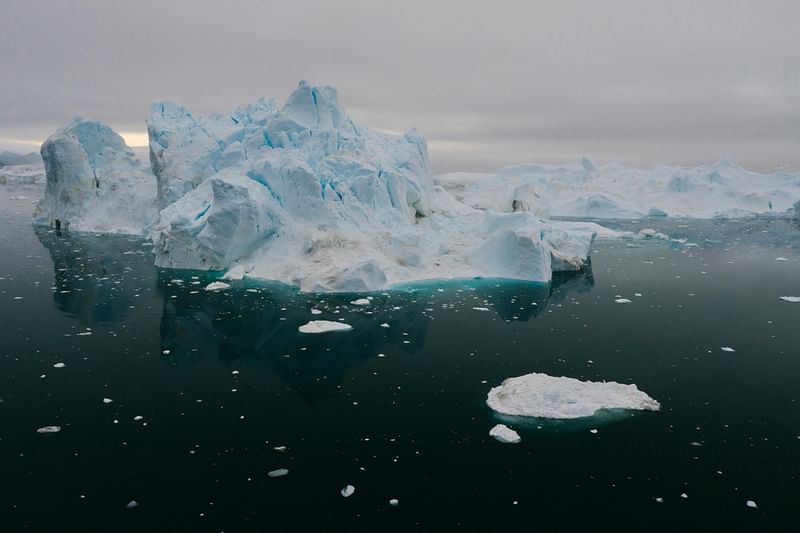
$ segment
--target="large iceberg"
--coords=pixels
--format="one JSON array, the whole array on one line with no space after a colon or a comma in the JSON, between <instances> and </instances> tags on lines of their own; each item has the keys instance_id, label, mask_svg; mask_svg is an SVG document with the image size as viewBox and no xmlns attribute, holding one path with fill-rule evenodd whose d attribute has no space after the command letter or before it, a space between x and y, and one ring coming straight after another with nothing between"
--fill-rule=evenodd
<instances>
[{"instance_id":1,"label":"large iceberg","mask_svg":"<svg viewBox=\"0 0 800 533\"><path fill-rule=\"evenodd\" d=\"M294 284L307 291L373 291L409 281L446 278L497 277L547 282L555 271L580 269L586 260L595 235L604 229L592 223L565 223L542 220L532 208L513 213L478 209L457 201L446 189L434 185L425 139L413 130L399 136L372 131L350 119L339 104L336 89L301 82L282 107L265 98L227 114L196 117L186 108L170 102L153 103L148 120L150 170L138 162L118 135L98 122L78 120L53 135L42 147L48 184L37 214L38 223L67 226L75 230L137 233L151 236L158 267L225 271Z\"/></svg>"},{"instance_id":2,"label":"large iceberg","mask_svg":"<svg viewBox=\"0 0 800 533\"><path fill-rule=\"evenodd\" d=\"M659 411L661 404L633 385L628 385L615 382L600 382L582 381L567 377L555 377L540 373L529 374L504 380L502 384L490 390L487 397L487 404L492 410L505 415L560 419L570 419L593 416L601 410L618 409Z\"/></svg>"},{"instance_id":3,"label":"large iceberg","mask_svg":"<svg viewBox=\"0 0 800 533\"><path fill-rule=\"evenodd\" d=\"M631 219L652 216L688 217L694 218L736 217L764 214L786 214L800 197L800 172L785 170L764 174L748 171L727 160L692 168L676 166L657 166L651 169L629 168L614 163L599 166L585 158L578 164L556 165L527 164L505 167L498 174L453 173L436 176L435 183L449 192L459 202L477 209L502 212L529 211L542 216Z\"/></svg>"}]
</instances>

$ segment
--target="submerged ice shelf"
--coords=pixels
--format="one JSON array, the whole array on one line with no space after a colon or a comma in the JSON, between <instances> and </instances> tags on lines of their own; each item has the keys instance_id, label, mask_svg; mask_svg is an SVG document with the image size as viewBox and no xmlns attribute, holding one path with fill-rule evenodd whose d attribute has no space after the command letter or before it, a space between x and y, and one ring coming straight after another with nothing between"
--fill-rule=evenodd
<instances>
[{"instance_id":1,"label":"submerged ice shelf","mask_svg":"<svg viewBox=\"0 0 800 533\"><path fill-rule=\"evenodd\" d=\"M759 177L727 162L696 169L660 167L648 172L611 165L599 167L585 158L580 165L508 167L495 176L462 173L433 177L425 139L414 130L400 136L376 132L351 120L339 104L336 89L301 82L282 107L270 98L228 112L200 118L174 102L154 102L147 120L150 166L139 163L121 137L104 124L79 118L53 134L41 147L48 182L34 222L75 231L137 234L151 238L157 267L225 272L224 279L261 278L287 283L309 292L366 292L422 280L483 277L549 282L555 272L580 270L587 261L594 237L620 235L594 223L548 220L549 215L585 217L638 217L648 215L737 215L788 210L800 195L800 177L787 171Z\"/></svg>"}]
</instances>

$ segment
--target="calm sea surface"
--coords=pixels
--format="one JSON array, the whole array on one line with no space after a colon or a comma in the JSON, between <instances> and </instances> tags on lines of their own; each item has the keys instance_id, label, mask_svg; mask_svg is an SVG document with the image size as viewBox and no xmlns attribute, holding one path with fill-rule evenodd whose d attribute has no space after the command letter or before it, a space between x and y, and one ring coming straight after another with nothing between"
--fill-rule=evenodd
<instances>
[{"instance_id":1,"label":"calm sea surface","mask_svg":"<svg viewBox=\"0 0 800 533\"><path fill-rule=\"evenodd\" d=\"M788 220L704 221L656 220L611 224L620 229L653 228L688 242L596 241L588 271L559 278L551 285L475 280L413 286L374 295L368 307L349 304L360 295L305 295L280 285L246 282L219 294L201 290L213 278L204 273L158 271L147 243L134 238L64 234L31 228L30 214L39 189L2 186L0 198L0 531L21 531L397 531L564 530L797 531L800 516L800 304L781 301L778 296L800 296L800 229ZM519 445L500 444L487 434L500 419L485 405L486 392L505 378L533 372L635 384L663 404L661 412L618 413L570 422L510 421L523 438ZM312 319L345 320L352 332L303 336L297 327ZM59 433L39 434L36 429L59 425ZM348 499L339 493L348 484L356 489ZM289 470L283 477L268 476L277 469Z\"/></svg>"}]
</instances>

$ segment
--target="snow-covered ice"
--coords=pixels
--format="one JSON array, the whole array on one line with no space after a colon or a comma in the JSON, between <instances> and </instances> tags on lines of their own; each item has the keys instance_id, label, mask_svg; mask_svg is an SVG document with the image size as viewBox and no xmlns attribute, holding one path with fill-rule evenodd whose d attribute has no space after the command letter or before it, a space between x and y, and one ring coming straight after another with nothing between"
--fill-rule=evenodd
<instances>
[{"instance_id":1,"label":"snow-covered ice","mask_svg":"<svg viewBox=\"0 0 800 533\"><path fill-rule=\"evenodd\" d=\"M352 326L346 323L322 320L313 320L299 327L298 329L301 333L312 334L316 334L330 332L343 332L352 330Z\"/></svg>"},{"instance_id":2,"label":"snow-covered ice","mask_svg":"<svg viewBox=\"0 0 800 533\"><path fill-rule=\"evenodd\" d=\"M517 432L503 424L497 424L490 430L489 435L491 436L501 443L506 443L515 444L521 442L521 438Z\"/></svg>"},{"instance_id":3,"label":"snow-covered ice","mask_svg":"<svg viewBox=\"0 0 800 533\"><path fill-rule=\"evenodd\" d=\"M555 377L540 373L533 373L506 379L501 385L491 389L488 394L487 405L496 412L507 415L562 419L568 419L591 416L604 409L659 410L661 404L631 384L627 385L614 382L600 382L582 381L567 377Z\"/></svg>"},{"instance_id":4,"label":"snow-covered ice","mask_svg":"<svg viewBox=\"0 0 800 533\"><path fill-rule=\"evenodd\" d=\"M54 425L52 426L47 426L41 427L36 430L37 433L41 434L45 434L56 433L61 431L61 426L58 426Z\"/></svg>"},{"instance_id":5,"label":"snow-covered ice","mask_svg":"<svg viewBox=\"0 0 800 533\"><path fill-rule=\"evenodd\" d=\"M289 470L285 468L280 468L268 472L267 474L269 478L274 478L286 476L289 472Z\"/></svg>"},{"instance_id":6,"label":"snow-covered ice","mask_svg":"<svg viewBox=\"0 0 800 533\"><path fill-rule=\"evenodd\" d=\"M355 491L355 487L351 485L347 485L343 488L342 488L340 492L343 497L346 498L350 497Z\"/></svg>"},{"instance_id":7,"label":"snow-covered ice","mask_svg":"<svg viewBox=\"0 0 800 533\"><path fill-rule=\"evenodd\" d=\"M779 299L786 302L795 303L800 303L800 296L780 296Z\"/></svg>"},{"instance_id":8,"label":"snow-covered ice","mask_svg":"<svg viewBox=\"0 0 800 533\"><path fill-rule=\"evenodd\" d=\"M725 352L735 352L735 349L731 347L727 346L724 346L720 348L720 349Z\"/></svg>"}]
</instances>

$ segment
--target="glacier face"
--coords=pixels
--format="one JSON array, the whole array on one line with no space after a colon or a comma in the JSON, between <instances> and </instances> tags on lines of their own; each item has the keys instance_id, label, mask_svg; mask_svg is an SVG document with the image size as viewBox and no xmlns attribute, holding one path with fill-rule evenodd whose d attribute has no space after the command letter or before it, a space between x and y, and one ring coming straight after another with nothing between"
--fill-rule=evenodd
<instances>
[{"instance_id":1,"label":"glacier face","mask_svg":"<svg viewBox=\"0 0 800 533\"><path fill-rule=\"evenodd\" d=\"M507 213L481 211L456 201L445 189L434 185L425 139L413 130L399 136L376 132L351 120L339 104L336 89L301 82L282 107L269 98L227 113L196 118L188 109L172 102L154 102L147 120L150 168L144 168L117 134L104 124L78 119L52 135L42 147L48 183L35 222L94 232L124 232L151 236L157 267L229 271L228 279L263 278L294 284L306 291L372 291L411 281L446 278L497 277L549 282L554 271L580 269L600 226L589 223L560 223L543 220L531 212Z\"/></svg>"}]
</instances>

